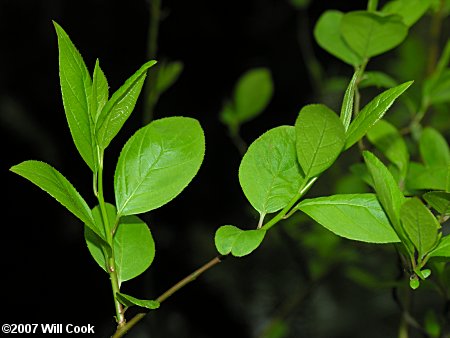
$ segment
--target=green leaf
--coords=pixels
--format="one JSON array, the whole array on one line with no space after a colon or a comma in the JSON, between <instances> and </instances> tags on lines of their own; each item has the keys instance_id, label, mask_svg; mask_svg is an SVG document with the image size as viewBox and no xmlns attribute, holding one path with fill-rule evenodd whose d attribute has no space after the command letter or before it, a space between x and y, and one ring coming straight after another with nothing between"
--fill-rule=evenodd
<instances>
[{"instance_id":1,"label":"green leaf","mask_svg":"<svg viewBox=\"0 0 450 338\"><path fill-rule=\"evenodd\" d=\"M165 62L161 64L158 70L157 78L156 87L157 92L161 94L171 87L175 83L179 77L183 69L183 63L180 61L175 61L171 62Z\"/></svg>"},{"instance_id":2,"label":"green leaf","mask_svg":"<svg viewBox=\"0 0 450 338\"><path fill-rule=\"evenodd\" d=\"M448 145L444 137L436 130L430 127L426 127L422 132L422 134L419 143L420 152L422 159L426 166L433 167L437 167L441 166L444 167L450 164L450 150Z\"/></svg>"},{"instance_id":3,"label":"green leaf","mask_svg":"<svg viewBox=\"0 0 450 338\"><path fill-rule=\"evenodd\" d=\"M364 151L363 155L366 165L373 180L374 189L380 202L397 234L404 243L405 243L406 236L400 222L400 209L405 199L397 184L397 183L392 175L383 163L374 155L368 151Z\"/></svg>"},{"instance_id":4,"label":"green leaf","mask_svg":"<svg viewBox=\"0 0 450 338\"><path fill-rule=\"evenodd\" d=\"M406 177L407 171L408 170L409 156L407 146L403 138L394 126L385 120L380 120L368 131L367 136L368 140L380 150L391 162L397 166L401 173L401 177Z\"/></svg>"},{"instance_id":5,"label":"green leaf","mask_svg":"<svg viewBox=\"0 0 450 338\"><path fill-rule=\"evenodd\" d=\"M120 283L134 278L146 271L153 261L155 254L155 246L153 238L147 224L136 216L126 216L121 218L114 237L114 246L113 244L117 275ZM89 251L97 263L106 271L108 271L106 260L97 236L89 229L85 227L85 237ZM109 224L113 226L116 219L116 209L114 205L106 203L106 208ZM99 206L93 209L92 213L97 223L102 225L102 218Z\"/></svg>"},{"instance_id":6,"label":"green leaf","mask_svg":"<svg viewBox=\"0 0 450 338\"><path fill-rule=\"evenodd\" d=\"M439 237L438 233L440 226L433 214L430 211L418 198L410 198L403 203L401 207L400 214L401 221L404 229L417 250L420 258L422 258L431 250L436 246Z\"/></svg>"},{"instance_id":7,"label":"green leaf","mask_svg":"<svg viewBox=\"0 0 450 338\"><path fill-rule=\"evenodd\" d=\"M51 166L43 162L31 160L20 163L10 168L11 171L27 179L45 191L54 198L89 227L93 231L102 238L104 237L97 227L89 207L85 201L69 181L64 176Z\"/></svg>"},{"instance_id":8,"label":"green leaf","mask_svg":"<svg viewBox=\"0 0 450 338\"><path fill-rule=\"evenodd\" d=\"M109 144L119 131L132 112L143 85L148 69L157 62L153 60L146 63L137 71L113 94L100 113L96 126L97 141L102 149L106 149Z\"/></svg>"},{"instance_id":9,"label":"green leaf","mask_svg":"<svg viewBox=\"0 0 450 338\"><path fill-rule=\"evenodd\" d=\"M442 70L442 72L435 75L425 81L423 89L423 96L426 103L432 105L450 102L450 69L449 68Z\"/></svg>"},{"instance_id":10,"label":"green leaf","mask_svg":"<svg viewBox=\"0 0 450 338\"><path fill-rule=\"evenodd\" d=\"M92 91L92 101L91 99L92 107L91 112L94 125L96 124L98 117L108 100L109 94L109 88L107 80L99 64L98 58L95 65L93 76Z\"/></svg>"},{"instance_id":11,"label":"green leaf","mask_svg":"<svg viewBox=\"0 0 450 338\"><path fill-rule=\"evenodd\" d=\"M432 192L428 192L423 195L423 197L427 203L441 215L444 216L450 216L450 194L449 192L439 191L434 191Z\"/></svg>"},{"instance_id":12,"label":"green leaf","mask_svg":"<svg viewBox=\"0 0 450 338\"><path fill-rule=\"evenodd\" d=\"M130 306L136 305L140 307L149 309L151 310L156 309L160 307L160 303L158 301L152 300L143 300L121 293L116 293L116 297L119 302L125 306L129 307Z\"/></svg>"},{"instance_id":13,"label":"green leaf","mask_svg":"<svg viewBox=\"0 0 450 338\"><path fill-rule=\"evenodd\" d=\"M426 167L420 163L412 162L409 165L408 173L406 179L406 188L409 190L448 190L446 188L449 183L449 167L445 166Z\"/></svg>"},{"instance_id":14,"label":"green leaf","mask_svg":"<svg viewBox=\"0 0 450 338\"><path fill-rule=\"evenodd\" d=\"M197 120L184 117L170 117L153 121L153 122L137 131L128 141L121 152L117 165L114 179L115 197L119 216L146 212L160 207L176 197L189 183L197 173L203 160L205 145L203 130Z\"/></svg>"},{"instance_id":15,"label":"green leaf","mask_svg":"<svg viewBox=\"0 0 450 338\"><path fill-rule=\"evenodd\" d=\"M349 239L372 243L391 243L400 241L396 233L390 224L388 219L376 197L374 194L343 194L304 200L298 204L297 208L304 212L320 224L331 231L340 236Z\"/></svg>"},{"instance_id":16,"label":"green leaf","mask_svg":"<svg viewBox=\"0 0 450 338\"><path fill-rule=\"evenodd\" d=\"M398 85L397 81L395 80L389 75L385 73L378 71L366 71L363 76L360 82L358 87L362 89L363 88L365 88L373 86L379 88L384 88L388 89L394 87Z\"/></svg>"},{"instance_id":17,"label":"green leaf","mask_svg":"<svg viewBox=\"0 0 450 338\"><path fill-rule=\"evenodd\" d=\"M386 112L392 105L395 101L413 82L409 81L398 86L385 91L376 97L364 107L350 125L347 131L345 149L349 148L363 137L372 126L380 119L381 119Z\"/></svg>"},{"instance_id":18,"label":"green leaf","mask_svg":"<svg viewBox=\"0 0 450 338\"><path fill-rule=\"evenodd\" d=\"M382 12L388 14L396 14L401 16L405 24L410 27L420 19L426 12L430 6L431 2L430 0L395 0L389 2L382 8Z\"/></svg>"},{"instance_id":19,"label":"green leaf","mask_svg":"<svg viewBox=\"0 0 450 338\"><path fill-rule=\"evenodd\" d=\"M226 255L231 254L236 257L241 257L249 254L259 247L267 231L263 229L251 230L242 230L234 226L226 225L221 227L216 231L215 238L215 244L218 251L221 255Z\"/></svg>"},{"instance_id":20,"label":"green leaf","mask_svg":"<svg viewBox=\"0 0 450 338\"><path fill-rule=\"evenodd\" d=\"M353 11L344 15L341 22L340 31L344 39L347 43L358 55L364 59L372 57L383 53L399 45L406 37L408 33L408 27L402 22L402 18L397 15L383 15L376 12L358 11Z\"/></svg>"},{"instance_id":21,"label":"green leaf","mask_svg":"<svg viewBox=\"0 0 450 338\"><path fill-rule=\"evenodd\" d=\"M254 68L243 74L238 81L234 90L234 111L239 124L243 123L254 118L264 110L272 98L273 92L273 85L270 70L266 68Z\"/></svg>"},{"instance_id":22,"label":"green leaf","mask_svg":"<svg viewBox=\"0 0 450 338\"><path fill-rule=\"evenodd\" d=\"M73 140L78 151L83 159L92 171L96 172L97 162L97 154L96 143L94 135L94 123L91 117L90 110L90 103L92 99L92 82L89 73L80 53L78 51L64 30L55 22L53 22L57 33L59 54L59 68L60 82L64 108L69 127Z\"/></svg>"},{"instance_id":23,"label":"green leaf","mask_svg":"<svg viewBox=\"0 0 450 338\"><path fill-rule=\"evenodd\" d=\"M434 250L430 252L429 256L432 257L450 257L450 234L446 236L441 238L440 242L439 243Z\"/></svg>"},{"instance_id":24,"label":"green leaf","mask_svg":"<svg viewBox=\"0 0 450 338\"><path fill-rule=\"evenodd\" d=\"M351 80L345 92L341 109L341 113L340 118L344 127L344 129L346 132L350 124L353 112L354 99L356 86L356 82L359 77L361 72L360 70L356 70L353 75Z\"/></svg>"},{"instance_id":25,"label":"green leaf","mask_svg":"<svg viewBox=\"0 0 450 338\"><path fill-rule=\"evenodd\" d=\"M416 275L415 274L410 277L409 284L411 289L416 290L420 285L420 281Z\"/></svg>"},{"instance_id":26,"label":"green leaf","mask_svg":"<svg viewBox=\"0 0 450 338\"><path fill-rule=\"evenodd\" d=\"M345 131L341 121L334 112L324 105L318 104L304 106L301 110L295 124L296 138L296 144L298 160L307 178L316 176L331 166L339 155L344 145L345 139Z\"/></svg>"},{"instance_id":27,"label":"green leaf","mask_svg":"<svg viewBox=\"0 0 450 338\"><path fill-rule=\"evenodd\" d=\"M341 22L344 15L343 13L335 10L329 10L322 14L316 24L314 30L314 35L317 42L321 47L331 54L350 65L357 66L362 64L363 62L362 58L346 43L340 33Z\"/></svg>"},{"instance_id":28,"label":"green leaf","mask_svg":"<svg viewBox=\"0 0 450 338\"><path fill-rule=\"evenodd\" d=\"M275 212L285 207L289 202L298 192L304 180L297 159L295 141L295 128L292 126L282 126L272 129L266 132L251 144L243 158L239 170L239 179L243 192L253 207L262 215Z\"/></svg>"}]
</instances>

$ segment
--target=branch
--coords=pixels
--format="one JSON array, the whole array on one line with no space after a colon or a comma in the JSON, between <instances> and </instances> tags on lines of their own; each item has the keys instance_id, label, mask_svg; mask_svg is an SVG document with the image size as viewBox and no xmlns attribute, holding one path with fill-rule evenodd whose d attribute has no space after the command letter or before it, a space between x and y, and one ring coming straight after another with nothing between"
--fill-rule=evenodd
<instances>
[{"instance_id":1,"label":"branch","mask_svg":"<svg viewBox=\"0 0 450 338\"><path fill-rule=\"evenodd\" d=\"M227 256L217 256L192 273L187 276L183 279L177 283L165 292L156 299L160 304L167 299L183 287L193 281L202 274L214 266L222 262ZM142 319L149 313L147 312L136 314L130 321L129 321L124 325L118 328L112 337L113 338L119 338L124 335Z\"/></svg>"}]
</instances>

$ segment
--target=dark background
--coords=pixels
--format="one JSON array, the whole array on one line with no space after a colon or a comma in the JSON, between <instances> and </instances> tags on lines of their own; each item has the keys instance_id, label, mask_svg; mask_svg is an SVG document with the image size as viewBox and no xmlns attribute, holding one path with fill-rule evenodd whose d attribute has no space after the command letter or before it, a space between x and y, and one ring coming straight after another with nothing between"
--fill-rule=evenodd
<instances>
[{"instance_id":1,"label":"dark background","mask_svg":"<svg viewBox=\"0 0 450 338\"><path fill-rule=\"evenodd\" d=\"M80 51L91 72L98 56L113 92L145 61L149 15L149 6L146 0L120 1L0 0L0 108L2 147L1 180L3 189L1 246L2 272L2 323L61 323L94 324L99 337L111 335L114 327L113 305L108 277L91 258L85 244L81 223L50 197L20 177L8 172L8 168L25 160L36 159L49 163L65 175L92 206L95 202L92 195L90 171L79 156L72 142L65 118L59 86L56 36L52 23L53 19L64 28ZM155 238L157 251L155 260L149 270L137 279L124 284L123 291L141 298L155 298L180 279L215 256L213 234L220 225L227 224L250 228L258 222L240 189L237 174L240 157L218 115L224 100L231 95L234 83L243 72L252 67L265 66L271 70L275 88L274 97L265 113L242 127L242 137L249 143L266 130L281 124L293 124L300 108L307 103L320 102L311 84L299 44L299 34L310 37L314 23L325 9L335 8L345 11L365 8L366 1L314 1L307 11L299 12L285 0L178 1L162 0L164 19L160 25L159 58L184 61L184 70L178 82L160 98L154 117L181 115L195 117L200 121L206 136L206 155L199 174L182 194L161 209L144 216ZM319 287L304 291L301 268L283 238L283 233L274 231L254 254L242 259L229 258L166 301L160 309L150 314L129 336L166 338L173 337L257 337L289 300L296 297L299 289L307 295L285 317L291 328L290 337L393 337L396 333L399 315L389 289L369 290L356 286L337 272ZM134 112L107 152L105 179L107 201L113 201L112 175L118 153L125 142L142 123L142 99ZM313 42L305 47L315 53L327 74L351 77L352 69L325 53ZM380 260L370 261L372 253L380 248L344 242L366 256L368 264L380 264ZM394 266L396 257L391 249L380 255ZM316 192L332 190L333 179L317 188ZM327 96L333 109L338 109L339 101Z\"/></svg>"}]
</instances>

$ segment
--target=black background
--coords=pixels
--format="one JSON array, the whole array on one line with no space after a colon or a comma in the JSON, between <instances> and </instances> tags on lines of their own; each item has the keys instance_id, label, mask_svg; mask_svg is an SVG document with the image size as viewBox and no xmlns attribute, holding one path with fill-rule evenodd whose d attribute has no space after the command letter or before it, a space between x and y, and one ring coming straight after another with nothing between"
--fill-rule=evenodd
<instances>
[{"instance_id":1,"label":"black background","mask_svg":"<svg viewBox=\"0 0 450 338\"><path fill-rule=\"evenodd\" d=\"M98 337L111 335L114 326L110 284L107 276L92 260L86 247L81 223L50 197L18 176L8 172L8 167L30 158L48 162L67 177L91 205L95 203L91 190L90 172L73 145L64 114L59 86L56 36L52 23L53 19L64 28L83 56L91 72L98 57L113 92L145 61L149 12L147 0L120 1L0 0L0 108L2 145L1 180L3 189L1 237L2 322L94 324ZM200 172L187 189L172 202L144 217L150 227L156 242L157 251L155 260L149 271L135 280L124 284L123 290L141 298L155 298L177 281L213 257L215 253L213 238L216 229L223 224L252 227L257 222L240 190L237 174L240 155L228 137L226 128L220 123L218 115L224 100L231 95L235 81L247 69L258 66L268 67L272 71L275 93L266 113L242 127L242 136L248 143L273 126L294 123L299 110L304 104L316 102L298 41L298 26L312 28L318 17L327 8L344 10L365 9L366 1L313 1L307 12L300 13L285 0L163 1L164 20L160 23L159 58L184 61L184 70L178 82L162 96L156 109L156 117L180 115L195 117L200 121L206 135L206 155ZM268 296L275 305L288 296L296 281L283 279L283 271L293 269L292 258L274 237L248 258L226 260L164 303L161 309L151 314L129 337L253 337L273 310L264 312L257 300ZM297 322L307 333L312 327L327 324L335 337L381 337L383 332L395 335L397 317L394 304L387 305L386 317L370 319L363 315L365 297L389 299L388 291L369 295L353 287L353 310L346 308L345 280L338 285L330 284L335 296L342 301L329 317L316 318L301 309ZM113 201L112 175L118 153L123 144L142 123L142 100L107 152L105 179L107 200ZM352 69L327 54L312 42L310 46L328 73L351 77ZM270 288L258 282L270 279ZM340 318L333 317L333 313L342 313Z\"/></svg>"}]
</instances>

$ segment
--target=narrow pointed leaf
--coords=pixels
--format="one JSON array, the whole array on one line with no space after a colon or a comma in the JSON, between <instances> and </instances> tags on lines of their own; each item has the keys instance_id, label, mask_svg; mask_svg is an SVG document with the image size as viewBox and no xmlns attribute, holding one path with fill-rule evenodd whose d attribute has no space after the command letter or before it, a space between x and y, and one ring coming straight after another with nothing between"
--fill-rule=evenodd
<instances>
[{"instance_id":1,"label":"narrow pointed leaf","mask_svg":"<svg viewBox=\"0 0 450 338\"><path fill-rule=\"evenodd\" d=\"M90 103L92 99L92 81L86 66L81 55L76 48L65 31L54 21L54 24L58 39L59 59L59 71L62 96L64 108L69 127L73 140L78 151L83 159L93 172L96 170L96 144L93 131L94 131L93 121L90 114Z\"/></svg>"},{"instance_id":2,"label":"narrow pointed leaf","mask_svg":"<svg viewBox=\"0 0 450 338\"><path fill-rule=\"evenodd\" d=\"M401 221L404 229L417 250L420 257L422 257L435 247L439 238L438 233L440 226L433 214L430 211L418 198L410 198L402 204L400 213L401 217Z\"/></svg>"},{"instance_id":3,"label":"narrow pointed leaf","mask_svg":"<svg viewBox=\"0 0 450 338\"><path fill-rule=\"evenodd\" d=\"M118 212L120 216L142 213L158 208L176 197L189 183L197 173L203 160L205 145L203 130L197 120L184 117L171 117L156 120L139 130L131 137L122 150L117 164L114 181L115 196Z\"/></svg>"},{"instance_id":4,"label":"narrow pointed leaf","mask_svg":"<svg viewBox=\"0 0 450 338\"><path fill-rule=\"evenodd\" d=\"M254 208L261 214L273 213L285 207L293 197L297 194L304 179L301 173L296 154L295 137L295 128L292 126L280 126L265 133L252 143L243 158L239 170L239 180L243 191L245 195Z\"/></svg>"},{"instance_id":5,"label":"narrow pointed leaf","mask_svg":"<svg viewBox=\"0 0 450 338\"><path fill-rule=\"evenodd\" d=\"M391 243L400 241L376 197L374 194L343 194L304 200L299 203L297 208L304 212L320 224L331 231L340 236L349 239L372 243Z\"/></svg>"},{"instance_id":6,"label":"narrow pointed leaf","mask_svg":"<svg viewBox=\"0 0 450 338\"><path fill-rule=\"evenodd\" d=\"M361 80L358 87L361 88L371 87L384 88L388 89L393 87L398 86L398 85L397 81L387 74L379 71L366 71L368 72L364 72L363 78Z\"/></svg>"},{"instance_id":7,"label":"narrow pointed leaf","mask_svg":"<svg viewBox=\"0 0 450 338\"><path fill-rule=\"evenodd\" d=\"M358 11L353 11L344 15L341 22L340 31L345 41L358 55L364 59L372 57L383 53L399 45L406 37L408 32L408 28L403 22L401 17L397 15L382 15L376 12Z\"/></svg>"},{"instance_id":8,"label":"narrow pointed leaf","mask_svg":"<svg viewBox=\"0 0 450 338\"><path fill-rule=\"evenodd\" d=\"M95 65L93 76L92 91L92 110L91 108L92 119L95 125L100 114L103 108L108 101L109 93L109 89L107 80L99 64L98 58Z\"/></svg>"},{"instance_id":9,"label":"narrow pointed leaf","mask_svg":"<svg viewBox=\"0 0 450 338\"><path fill-rule=\"evenodd\" d=\"M138 299L134 297L121 293L116 293L116 297L119 301L122 304L128 307L134 305L152 310L159 308L160 304L158 301L154 300L146 300Z\"/></svg>"},{"instance_id":10,"label":"narrow pointed leaf","mask_svg":"<svg viewBox=\"0 0 450 338\"><path fill-rule=\"evenodd\" d=\"M334 112L324 105L318 104L304 106L301 110L295 124L296 138L296 144L298 160L305 174L308 178L318 175L332 165L342 150L345 140L345 131L341 121Z\"/></svg>"},{"instance_id":11,"label":"narrow pointed leaf","mask_svg":"<svg viewBox=\"0 0 450 338\"><path fill-rule=\"evenodd\" d=\"M392 175L386 167L376 156L366 150L363 154L366 165L373 180L374 188L376 192L377 196L397 234L403 241L406 237L406 236L400 222L400 209L405 199L397 184L397 183Z\"/></svg>"},{"instance_id":12,"label":"narrow pointed leaf","mask_svg":"<svg viewBox=\"0 0 450 338\"><path fill-rule=\"evenodd\" d=\"M426 102L430 104L439 104L446 103L450 102L450 68L446 68L440 73L436 73L430 78L425 81L423 88L423 95Z\"/></svg>"},{"instance_id":13,"label":"narrow pointed leaf","mask_svg":"<svg viewBox=\"0 0 450 338\"><path fill-rule=\"evenodd\" d=\"M130 280L142 274L151 264L155 255L155 246L153 238L147 224L136 216L126 216L121 218L114 237L114 247L113 245L117 275L120 283L124 281ZM85 227L85 237L89 251L101 268L108 272L106 262L103 252L96 235L89 229ZM116 208L111 204L106 204L106 209L110 226L111 228L116 220ZM102 218L99 206L93 209L92 213L94 218L98 224L102 224Z\"/></svg>"},{"instance_id":14,"label":"narrow pointed leaf","mask_svg":"<svg viewBox=\"0 0 450 338\"><path fill-rule=\"evenodd\" d=\"M347 44L341 35L340 30L341 22L344 15L343 13L335 10L329 10L322 14L316 24L314 31L314 35L317 42L321 47L331 54L350 65L357 66L362 64L363 62L362 58Z\"/></svg>"},{"instance_id":15,"label":"narrow pointed leaf","mask_svg":"<svg viewBox=\"0 0 450 338\"><path fill-rule=\"evenodd\" d=\"M119 131L132 112L142 88L148 69L157 62L152 60L146 63L123 84L111 97L102 110L97 122L96 129L97 138L99 145L102 149L106 149L109 144Z\"/></svg>"},{"instance_id":16,"label":"narrow pointed leaf","mask_svg":"<svg viewBox=\"0 0 450 338\"><path fill-rule=\"evenodd\" d=\"M410 81L388 90L382 93L376 97L364 107L350 125L346 134L345 150L349 148L363 137L372 126L380 119L381 119L386 112L392 105L395 101L413 82Z\"/></svg>"},{"instance_id":17,"label":"narrow pointed leaf","mask_svg":"<svg viewBox=\"0 0 450 338\"><path fill-rule=\"evenodd\" d=\"M353 112L354 99L356 84L356 82L361 73L361 70L356 70L354 73L352 78L345 92L343 101L341 109L341 113L340 118L344 127L344 129L346 132L350 124Z\"/></svg>"},{"instance_id":18,"label":"narrow pointed leaf","mask_svg":"<svg viewBox=\"0 0 450 338\"><path fill-rule=\"evenodd\" d=\"M430 257L450 257L450 234L446 236L441 238L440 242L439 243L434 250L429 253Z\"/></svg>"},{"instance_id":19,"label":"narrow pointed leaf","mask_svg":"<svg viewBox=\"0 0 450 338\"><path fill-rule=\"evenodd\" d=\"M259 247L264 238L266 232L264 229L250 230L242 230L234 226L226 225L221 227L216 231L215 238L215 244L218 251L221 255L226 255L231 254L236 257L241 257L249 254Z\"/></svg>"},{"instance_id":20,"label":"narrow pointed leaf","mask_svg":"<svg viewBox=\"0 0 450 338\"><path fill-rule=\"evenodd\" d=\"M450 150L448 145L444 137L436 130L430 127L426 127L422 132L419 144L420 152L422 159L426 166L433 167L438 167L440 166L445 167L450 164Z\"/></svg>"},{"instance_id":21,"label":"narrow pointed leaf","mask_svg":"<svg viewBox=\"0 0 450 338\"><path fill-rule=\"evenodd\" d=\"M409 156L407 145L397 129L390 123L384 120L380 120L368 131L367 136L368 140L373 144L394 164L395 164L400 171L402 177L406 177L407 171L408 170Z\"/></svg>"},{"instance_id":22,"label":"narrow pointed leaf","mask_svg":"<svg viewBox=\"0 0 450 338\"><path fill-rule=\"evenodd\" d=\"M446 187L449 181L449 166L439 166L427 167L420 163L414 162L409 163L409 168L406 180L406 188L410 190L447 190Z\"/></svg>"},{"instance_id":23,"label":"narrow pointed leaf","mask_svg":"<svg viewBox=\"0 0 450 338\"><path fill-rule=\"evenodd\" d=\"M93 231L102 238L104 238L102 234L98 229L89 207L85 201L69 181L55 169L46 163L38 161L29 160L15 166L11 167L11 171L27 179L45 191L59 202L89 227Z\"/></svg>"},{"instance_id":24,"label":"narrow pointed leaf","mask_svg":"<svg viewBox=\"0 0 450 338\"><path fill-rule=\"evenodd\" d=\"M429 192L424 194L423 197L427 203L441 215L444 216L450 216L450 194L449 192L439 191L432 191L434 192Z\"/></svg>"}]
</instances>

